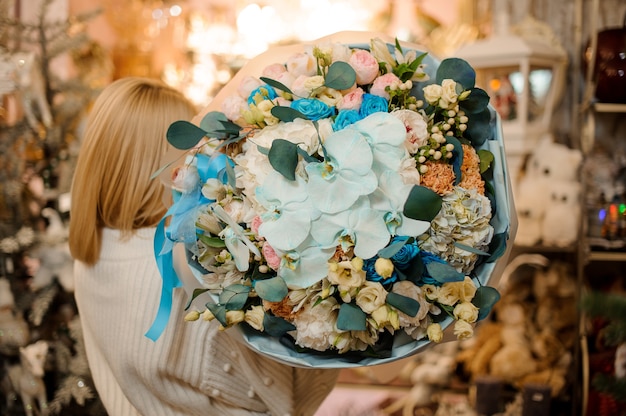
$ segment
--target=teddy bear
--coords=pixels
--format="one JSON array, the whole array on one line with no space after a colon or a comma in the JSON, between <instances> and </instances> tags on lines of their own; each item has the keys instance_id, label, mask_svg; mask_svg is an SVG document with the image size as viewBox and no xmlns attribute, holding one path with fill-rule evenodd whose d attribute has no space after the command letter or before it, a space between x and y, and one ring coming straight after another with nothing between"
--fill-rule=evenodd
<instances>
[{"instance_id":1,"label":"teddy bear","mask_svg":"<svg viewBox=\"0 0 626 416\"><path fill-rule=\"evenodd\" d=\"M576 239L571 237L572 230L577 234L580 217L580 203L578 199L580 194L579 169L582 163L582 154L579 150L570 148L566 145L554 142L552 135L545 135L529 155L523 172L513 187L516 208L518 215L518 232L516 236L516 245L531 246L542 242L547 245L570 243ZM556 233L550 230L550 226L568 230L566 238L552 239ZM563 211L568 208L579 210L577 215L564 215ZM544 219L549 211L548 222ZM552 224L558 217L558 224ZM542 241L547 236L549 241ZM553 197L559 201L552 202ZM575 203L569 200L576 199ZM567 184L578 184L573 186Z\"/></svg>"},{"instance_id":2,"label":"teddy bear","mask_svg":"<svg viewBox=\"0 0 626 416\"><path fill-rule=\"evenodd\" d=\"M574 181L553 181L549 192L547 204L543 220L541 223L541 240L544 245L558 247L567 247L575 243L578 237L581 214L582 209L581 204L581 183Z\"/></svg>"}]
</instances>

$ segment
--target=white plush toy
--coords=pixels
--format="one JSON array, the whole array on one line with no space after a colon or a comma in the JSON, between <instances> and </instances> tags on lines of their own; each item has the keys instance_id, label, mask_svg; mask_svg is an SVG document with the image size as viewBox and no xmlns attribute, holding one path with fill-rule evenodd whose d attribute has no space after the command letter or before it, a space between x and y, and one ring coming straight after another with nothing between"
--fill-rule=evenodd
<instances>
[{"instance_id":1,"label":"white plush toy","mask_svg":"<svg viewBox=\"0 0 626 416\"><path fill-rule=\"evenodd\" d=\"M541 231L542 240L544 245L559 247L566 247L575 243L578 237L579 226L581 214L581 202L580 197L581 187L580 183L572 181L554 181L550 190L548 203L542 224Z\"/></svg>"},{"instance_id":2,"label":"white plush toy","mask_svg":"<svg viewBox=\"0 0 626 416\"><path fill-rule=\"evenodd\" d=\"M580 215L580 201L565 202L551 201L552 195L569 195L577 185L580 193L579 172L582 161L582 153L576 149L572 149L565 145L554 142L550 136L545 136L533 150L526 164L525 171L514 187L515 202L519 224L515 244L530 246L540 243L547 245L552 245L556 243L552 237L552 232L545 230L557 215L563 215L566 208L571 208L571 213L577 214L576 218L569 213L565 213L567 218L561 217L555 227L562 229L567 226L569 231L573 230L577 232ZM550 215L549 223L545 221L546 215ZM571 240L571 236L567 235L564 239ZM575 199L574 196L567 196L567 199ZM549 240L542 241L547 235ZM577 184L572 187L565 184ZM560 240L557 245L563 245Z\"/></svg>"}]
</instances>

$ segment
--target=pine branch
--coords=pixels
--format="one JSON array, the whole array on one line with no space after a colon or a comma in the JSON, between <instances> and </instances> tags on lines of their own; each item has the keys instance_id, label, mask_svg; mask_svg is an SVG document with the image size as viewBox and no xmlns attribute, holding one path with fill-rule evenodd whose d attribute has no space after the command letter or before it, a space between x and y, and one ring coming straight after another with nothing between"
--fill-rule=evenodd
<instances>
[{"instance_id":1,"label":"pine branch","mask_svg":"<svg viewBox=\"0 0 626 416\"><path fill-rule=\"evenodd\" d=\"M622 402L626 402L626 379L618 379L610 375L606 374L598 373L594 378L592 383L596 389L609 395L616 400Z\"/></svg>"}]
</instances>

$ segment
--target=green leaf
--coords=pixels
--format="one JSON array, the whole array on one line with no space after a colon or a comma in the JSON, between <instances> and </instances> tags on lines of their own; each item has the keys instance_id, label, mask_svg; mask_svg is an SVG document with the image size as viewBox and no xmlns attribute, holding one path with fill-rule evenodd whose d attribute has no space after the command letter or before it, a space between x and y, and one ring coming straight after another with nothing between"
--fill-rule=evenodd
<instances>
[{"instance_id":1,"label":"green leaf","mask_svg":"<svg viewBox=\"0 0 626 416\"><path fill-rule=\"evenodd\" d=\"M227 117L223 113L216 111L211 111L206 114L203 118L200 123L200 127L206 131L209 136L214 137L220 139L224 139L228 137L227 131L230 124L230 130L235 129L232 125L236 127L234 134L238 134L241 129L239 126L235 125L229 121Z\"/></svg>"},{"instance_id":2,"label":"green leaf","mask_svg":"<svg viewBox=\"0 0 626 416\"><path fill-rule=\"evenodd\" d=\"M282 278L278 276L269 279L259 280L255 281L254 286L255 290L261 299L271 302L280 302L287 296L288 292L288 288L286 284Z\"/></svg>"},{"instance_id":3,"label":"green leaf","mask_svg":"<svg viewBox=\"0 0 626 416\"><path fill-rule=\"evenodd\" d=\"M297 153L301 156L302 156L304 160L310 163L319 162L319 160L313 156L308 154L305 150L298 146L297 147Z\"/></svg>"},{"instance_id":4,"label":"green leaf","mask_svg":"<svg viewBox=\"0 0 626 416\"><path fill-rule=\"evenodd\" d=\"M221 238L217 237L208 236L203 234L197 234L197 238L208 247L217 248L222 248L226 247L225 243Z\"/></svg>"},{"instance_id":5,"label":"green leaf","mask_svg":"<svg viewBox=\"0 0 626 416\"><path fill-rule=\"evenodd\" d=\"M224 306L229 310L241 310L245 305L247 301L250 290L251 287L240 284L233 284L223 289L219 297L219 303Z\"/></svg>"},{"instance_id":6,"label":"green leaf","mask_svg":"<svg viewBox=\"0 0 626 416\"><path fill-rule=\"evenodd\" d=\"M464 273L459 272L453 267L447 263L442 263L433 261L426 264L426 269L429 275L439 283L456 282L463 281L465 277Z\"/></svg>"},{"instance_id":7,"label":"green leaf","mask_svg":"<svg viewBox=\"0 0 626 416\"><path fill-rule=\"evenodd\" d=\"M503 232L494 235L489 245L489 250L491 255L486 261L487 263L495 261L499 258L505 253L506 249L506 245L508 238L508 232Z\"/></svg>"},{"instance_id":8,"label":"green leaf","mask_svg":"<svg viewBox=\"0 0 626 416\"><path fill-rule=\"evenodd\" d=\"M489 253L464 244L457 242L452 243L457 247L463 250L479 255L485 256L489 256L490 254Z\"/></svg>"},{"instance_id":9,"label":"green leaf","mask_svg":"<svg viewBox=\"0 0 626 416\"><path fill-rule=\"evenodd\" d=\"M493 307L500 299L500 294L495 288L488 286L480 286L477 290L472 302L479 310L478 316L478 320L481 320L488 316L491 311Z\"/></svg>"},{"instance_id":10,"label":"green leaf","mask_svg":"<svg viewBox=\"0 0 626 416\"><path fill-rule=\"evenodd\" d=\"M204 293L208 291L210 289L194 289L192 293L192 295L188 301L188 302L185 307L185 310L187 310L191 305L194 300L199 296Z\"/></svg>"},{"instance_id":11,"label":"green leaf","mask_svg":"<svg viewBox=\"0 0 626 416\"><path fill-rule=\"evenodd\" d=\"M411 243L415 240L411 237L404 240L398 240L390 244L386 247L382 249L377 253L379 257L388 259L392 257L400 250L401 250L404 245Z\"/></svg>"},{"instance_id":12,"label":"green leaf","mask_svg":"<svg viewBox=\"0 0 626 416\"><path fill-rule=\"evenodd\" d=\"M177 161L171 161L173 162L168 163L160 168L156 171L150 176L150 180L151 180L159 176L167 169Z\"/></svg>"},{"instance_id":13,"label":"green leaf","mask_svg":"<svg viewBox=\"0 0 626 416\"><path fill-rule=\"evenodd\" d=\"M294 94L288 87L281 83L277 81L270 78L264 77L260 77L260 80L265 83L279 90L281 90L290 94L294 95Z\"/></svg>"},{"instance_id":14,"label":"green leaf","mask_svg":"<svg viewBox=\"0 0 626 416\"><path fill-rule=\"evenodd\" d=\"M206 131L190 122L182 120L179 120L172 123L168 128L166 135L168 142L177 149L186 150L193 148L202 139L208 135Z\"/></svg>"},{"instance_id":15,"label":"green leaf","mask_svg":"<svg viewBox=\"0 0 626 416\"><path fill-rule=\"evenodd\" d=\"M230 162L230 157L224 167L226 173L228 186L229 185L232 189L236 189L236 174L233 166Z\"/></svg>"},{"instance_id":16,"label":"green leaf","mask_svg":"<svg viewBox=\"0 0 626 416\"><path fill-rule=\"evenodd\" d=\"M348 63L341 61L337 61L331 64L326 75L324 86L338 90L344 90L352 87L356 81L356 72Z\"/></svg>"},{"instance_id":17,"label":"green leaf","mask_svg":"<svg viewBox=\"0 0 626 416\"><path fill-rule=\"evenodd\" d=\"M269 155L269 151L270 149L266 147L257 145L257 149L259 152L260 153L266 156L268 156Z\"/></svg>"},{"instance_id":18,"label":"green leaf","mask_svg":"<svg viewBox=\"0 0 626 416\"><path fill-rule=\"evenodd\" d=\"M428 188L416 185L411 190L405 203L403 211L404 215L415 220L432 221L440 211L442 204L442 199L440 195Z\"/></svg>"},{"instance_id":19,"label":"green leaf","mask_svg":"<svg viewBox=\"0 0 626 416\"><path fill-rule=\"evenodd\" d=\"M459 107L469 114L469 119L473 118L471 114L476 114L481 112L485 110L489 104L490 98L486 91L482 89L478 88L472 88L470 93L467 99L460 102Z\"/></svg>"},{"instance_id":20,"label":"green leaf","mask_svg":"<svg viewBox=\"0 0 626 416\"><path fill-rule=\"evenodd\" d=\"M304 114L297 110L290 107L284 106L274 106L271 110L271 114L275 117L284 122L289 122L293 121L298 118L306 120L308 119Z\"/></svg>"},{"instance_id":21,"label":"green leaf","mask_svg":"<svg viewBox=\"0 0 626 416\"><path fill-rule=\"evenodd\" d=\"M418 301L412 298L405 296L393 292L387 293L386 303L394 307L409 316L414 317L416 316L420 308L420 305Z\"/></svg>"},{"instance_id":22,"label":"green leaf","mask_svg":"<svg viewBox=\"0 0 626 416\"><path fill-rule=\"evenodd\" d=\"M337 320L337 329L347 331L352 330L359 331L367 329L366 322L366 314L356 304L350 303L343 303L340 308Z\"/></svg>"},{"instance_id":23,"label":"green leaf","mask_svg":"<svg viewBox=\"0 0 626 416\"><path fill-rule=\"evenodd\" d=\"M483 174L489 169L494 161L494 157L493 153L488 150L484 149L480 149L477 153L479 157L480 161L480 173Z\"/></svg>"},{"instance_id":24,"label":"green leaf","mask_svg":"<svg viewBox=\"0 0 626 416\"><path fill-rule=\"evenodd\" d=\"M264 329L263 333L264 332L271 336L276 337L280 337L288 332L296 329L296 327L282 318L274 316L266 312L264 315L263 325Z\"/></svg>"},{"instance_id":25,"label":"green leaf","mask_svg":"<svg viewBox=\"0 0 626 416\"><path fill-rule=\"evenodd\" d=\"M444 79L452 79L463 86L463 89L470 89L475 86L476 74L473 68L465 60L458 58L449 58L442 60L437 70L436 77L436 83L441 84Z\"/></svg>"},{"instance_id":26,"label":"green leaf","mask_svg":"<svg viewBox=\"0 0 626 416\"><path fill-rule=\"evenodd\" d=\"M295 173L298 162L298 153L297 149L298 147L295 143L282 139L277 139L273 141L268 154L269 161L272 167L286 178L292 181L295 180Z\"/></svg>"},{"instance_id":27,"label":"green leaf","mask_svg":"<svg viewBox=\"0 0 626 416\"><path fill-rule=\"evenodd\" d=\"M220 305L213 303L210 302L205 305L222 325L222 326L227 327L228 323L226 317L226 308L224 305Z\"/></svg>"},{"instance_id":28,"label":"green leaf","mask_svg":"<svg viewBox=\"0 0 626 416\"><path fill-rule=\"evenodd\" d=\"M488 107L481 112L472 114L467 124L467 130L465 131L465 135L472 143L476 147L480 146L487 140L491 140L494 132L490 122L491 118L491 113Z\"/></svg>"}]
</instances>

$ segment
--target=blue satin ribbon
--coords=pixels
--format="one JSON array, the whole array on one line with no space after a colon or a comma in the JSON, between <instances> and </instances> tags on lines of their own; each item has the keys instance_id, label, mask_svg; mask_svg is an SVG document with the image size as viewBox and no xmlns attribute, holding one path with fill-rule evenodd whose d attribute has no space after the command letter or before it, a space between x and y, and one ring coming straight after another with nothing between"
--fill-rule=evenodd
<instances>
[{"instance_id":1,"label":"blue satin ribbon","mask_svg":"<svg viewBox=\"0 0 626 416\"><path fill-rule=\"evenodd\" d=\"M163 332L169 320L172 307L173 289L183 286L174 269L173 260L173 245L178 242L187 243L196 243L196 231L195 224L197 208L208 203L212 202L203 196L201 191L202 185L209 179L215 178L225 183L226 179L226 163L232 163L224 153L216 153L210 157L203 154L196 154L198 172L200 180L197 186L190 192L176 195L174 204L168 210L157 226L153 244L154 253L158 269L162 278L162 287L160 303L155 320L145 336L154 341L158 339ZM170 215L172 218L166 230L165 221Z\"/></svg>"}]
</instances>

